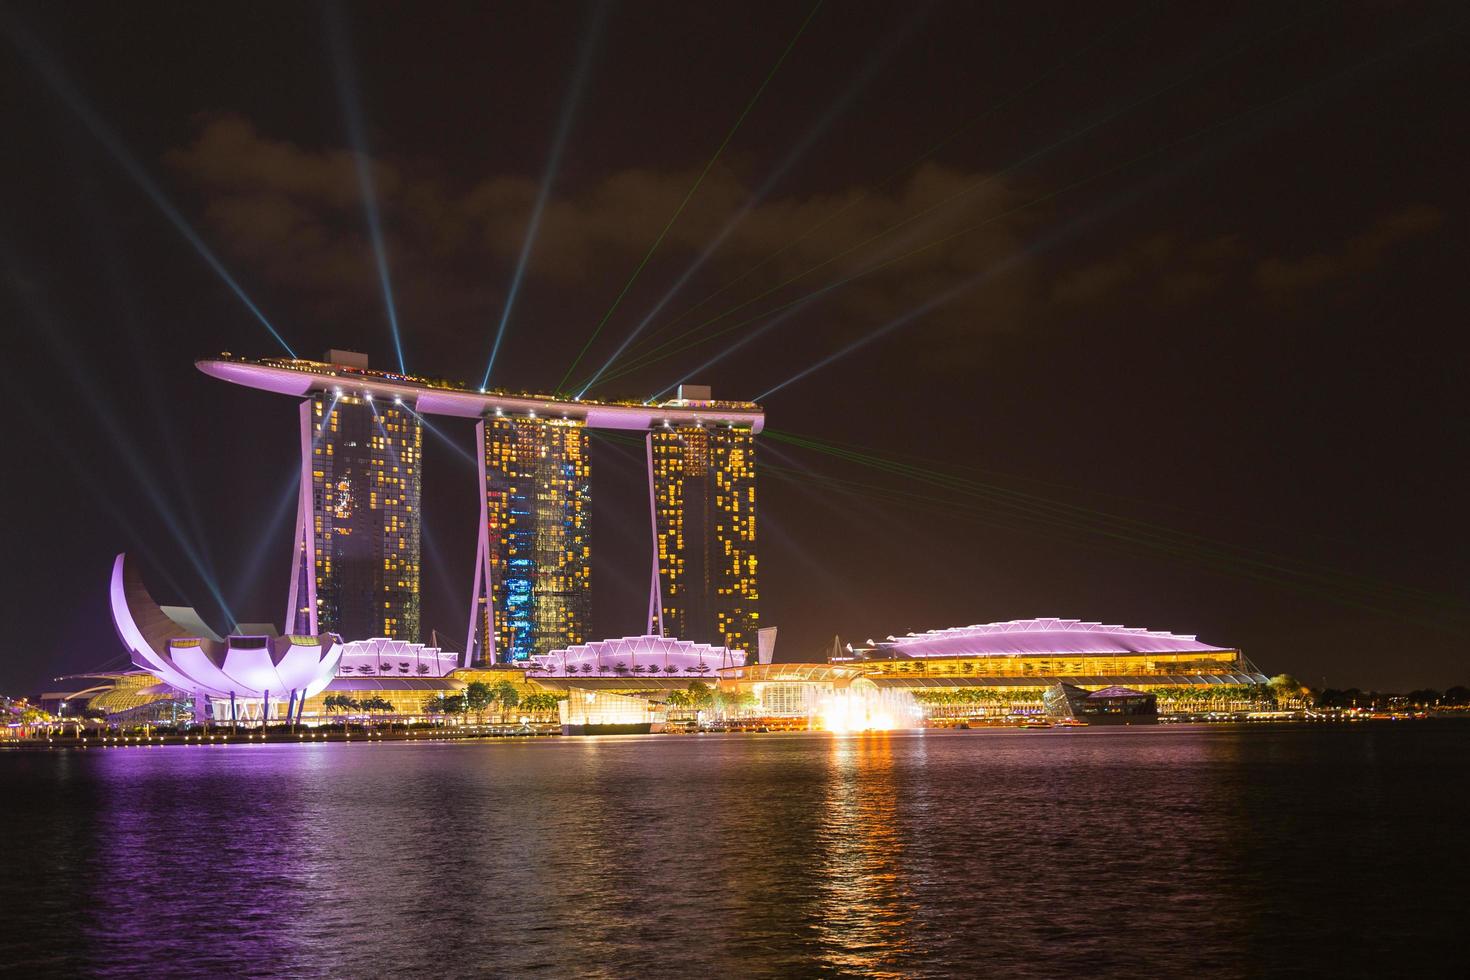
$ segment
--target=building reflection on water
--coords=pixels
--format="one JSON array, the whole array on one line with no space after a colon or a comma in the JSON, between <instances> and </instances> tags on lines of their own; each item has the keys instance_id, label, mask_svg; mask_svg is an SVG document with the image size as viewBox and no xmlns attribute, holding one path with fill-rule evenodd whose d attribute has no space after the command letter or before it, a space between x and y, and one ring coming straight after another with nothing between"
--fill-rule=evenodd
<instances>
[{"instance_id":1,"label":"building reflection on water","mask_svg":"<svg viewBox=\"0 0 1470 980\"><path fill-rule=\"evenodd\" d=\"M907 850L895 771L892 737L887 733L831 738L827 787L823 807L816 878L821 896L816 918L822 964L836 971L876 975L895 973L913 938L910 929L914 913L903 864Z\"/></svg>"},{"instance_id":2,"label":"building reflection on water","mask_svg":"<svg viewBox=\"0 0 1470 980\"><path fill-rule=\"evenodd\" d=\"M13 898L0 922L0 962L23 975L483 976L539 972L549 976L1047 976L1145 971L1153 975L1232 976L1261 972L1444 973L1445 937L1458 934L1466 856L1442 846L1444 823L1470 811L1470 761L1461 733L1428 725L1380 731L1184 729L1009 733L628 737L490 743L192 747L0 754L0 805ZM1420 792L1424 773L1440 778L1432 807Z\"/></svg>"}]
</instances>

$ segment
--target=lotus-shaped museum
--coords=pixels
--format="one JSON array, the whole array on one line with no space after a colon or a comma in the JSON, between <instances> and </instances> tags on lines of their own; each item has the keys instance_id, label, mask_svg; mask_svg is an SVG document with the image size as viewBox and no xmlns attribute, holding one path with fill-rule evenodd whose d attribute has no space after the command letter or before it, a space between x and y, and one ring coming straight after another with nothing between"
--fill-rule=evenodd
<instances>
[{"instance_id":1,"label":"lotus-shaped museum","mask_svg":"<svg viewBox=\"0 0 1470 980\"><path fill-rule=\"evenodd\" d=\"M111 606L115 626L134 663L177 691L196 697L196 713L205 698L298 704L324 690L337 673L343 646L331 635L310 636L234 635L219 637L189 608L159 606L150 595L135 570L121 553L114 562L110 588Z\"/></svg>"}]
</instances>

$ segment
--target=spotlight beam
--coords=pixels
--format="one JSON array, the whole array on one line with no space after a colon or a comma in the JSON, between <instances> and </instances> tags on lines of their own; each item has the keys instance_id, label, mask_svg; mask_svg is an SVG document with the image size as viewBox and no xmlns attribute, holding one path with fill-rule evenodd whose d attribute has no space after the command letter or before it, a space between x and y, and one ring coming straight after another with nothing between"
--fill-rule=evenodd
<instances>
[{"instance_id":1,"label":"spotlight beam","mask_svg":"<svg viewBox=\"0 0 1470 980\"><path fill-rule=\"evenodd\" d=\"M335 81L344 113L361 193L364 212L373 248L376 270L400 371L407 373L396 306L379 210L371 157L368 152L362 108L358 93L359 88L353 67L346 26L342 12L334 1L323 5L323 16L331 50Z\"/></svg>"},{"instance_id":2,"label":"spotlight beam","mask_svg":"<svg viewBox=\"0 0 1470 980\"><path fill-rule=\"evenodd\" d=\"M291 464L291 475L284 483L282 492L272 509L263 532L257 535L255 542L235 582L235 592L247 592L259 574L268 552L273 545L289 535L285 527L294 505L299 505L301 462L296 461Z\"/></svg>"},{"instance_id":3,"label":"spotlight beam","mask_svg":"<svg viewBox=\"0 0 1470 980\"><path fill-rule=\"evenodd\" d=\"M790 170L842 115L912 31L921 17L917 16L910 20L903 30L895 33L879 52L849 84L846 90L823 114L777 165L762 184L727 222L702 252L627 336L604 363L583 386L577 397L582 397L631 345L649 324L712 257L723 243L755 208L759 205Z\"/></svg>"},{"instance_id":4,"label":"spotlight beam","mask_svg":"<svg viewBox=\"0 0 1470 980\"><path fill-rule=\"evenodd\" d=\"M234 623L234 617L220 587L211 565L196 542L191 539L158 479L143 461L144 457L109 406L103 404L96 392L96 386L84 373L80 362L62 346L63 332L52 319L42 301L29 290L22 290L20 294L28 316L21 318L50 347L53 357L67 368L75 388L90 407L100 427L109 436L109 445L116 451L131 473L136 484L171 533L177 546L191 564L227 619ZM0 257L6 267L17 267L8 242L0 241Z\"/></svg>"},{"instance_id":5,"label":"spotlight beam","mask_svg":"<svg viewBox=\"0 0 1470 980\"><path fill-rule=\"evenodd\" d=\"M645 354L642 363L651 363L648 357L713 324L774 294L847 256L860 251L875 242L988 186L1035 161L1076 142L1085 136L1172 91L1199 74L1215 68L1288 29L1310 15L1304 14L1234 47L1221 56L1187 71L1166 84L1103 114L995 172L975 180L937 202L886 227L683 332ZM834 285L844 284L890 263L880 264ZM720 330L702 339L707 340L728 331ZM971 226L968 231L980 226Z\"/></svg>"},{"instance_id":6,"label":"spotlight beam","mask_svg":"<svg viewBox=\"0 0 1470 980\"><path fill-rule=\"evenodd\" d=\"M667 386L648 398L646 402L655 402L674 389L690 380L770 331L807 309L808 305L815 302L820 298L820 294L803 298L803 302L788 309L756 328L743 334L733 343L695 368L687 372L677 381Z\"/></svg>"},{"instance_id":7,"label":"spotlight beam","mask_svg":"<svg viewBox=\"0 0 1470 980\"><path fill-rule=\"evenodd\" d=\"M586 81L607 8L606 0L596 0L590 21L580 47L576 68L562 100L559 120L548 157L546 169L536 197L499 322L489 358L480 387L487 387L517 298L552 186L559 171L562 155L580 104Z\"/></svg>"},{"instance_id":8,"label":"spotlight beam","mask_svg":"<svg viewBox=\"0 0 1470 980\"><path fill-rule=\"evenodd\" d=\"M1136 14L1102 34L1025 85L1012 91L996 103L969 117L919 155L893 171L799 234L789 242L697 302L656 330L645 339L647 343L773 261L819 230L890 184L899 177L915 168L976 125L1011 105L1087 53L1111 39L1124 28L1131 25L1156 6L1149 2ZM633 345L634 350L643 345Z\"/></svg>"},{"instance_id":9,"label":"spotlight beam","mask_svg":"<svg viewBox=\"0 0 1470 980\"><path fill-rule=\"evenodd\" d=\"M11 39L54 94L77 116L94 138L100 142L120 167L269 333L292 358L298 356L264 313L163 192L155 181L125 147L120 137L105 123L77 88L64 74L53 56L44 48L36 37L9 16L4 16L4 22Z\"/></svg>"},{"instance_id":10,"label":"spotlight beam","mask_svg":"<svg viewBox=\"0 0 1470 980\"><path fill-rule=\"evenodd\" d=\"M816 440L767 430L767 437L899 477L907 484L924 484L942 491L942 496L828 477L828 481L875 493L893 503L928 502L951 514L1003 529L1024 531L1065 540L1076 534L1107 540L1108 545L1141 555L1160 554L1206 569L1279 585L1316 596L1463 635L1463 627L1435 619L1425 619L1382 604L1427 598L1393 585L1344 574L1292 558L1212 540L1190 533L1062 501L945 474L936 470L899 463L896 459L843 449ZM1444 598L1434 602L1440 615L1461 615L1464 609L1463 600Z\"/></svg>"},{"instance_id":11,"label":"spotlight beam","mask_svg":"<svg viewBox=\"0 0 1470 980\"><path fill-rule=\"evenodd\" d=\"M1135 188L1129 195L1116 199L1078 219L1074 219L1027 248L1021 249L977 274L939 293L912 309L861 336L757 396L754 400L759 402L867 345L919 319L1011 269L1102 217L1118 210L1141 195L1142 188Z\"/></svg>"},{"instance_id":12,"label":"spotlight beam","mask_svg":"<svg viewBox=\"0 0 1470 980\"><path fill-rule=\"evenodd\" d=\"M471 466L478 466L476 457L456 442L421 414L404 402L398 405L417 419L423 427L456 453L465 463Z\"/></svg>"},{"instance_id":13,"label":"spotlight beam","mask_svg":"<svg viewBox=\"0 0 1470 980\"><path fill-rule=\"evenodd\" d=\"M554 389L560 393L565 390L567 381L641 273L736 133L821 7L824 0L817 0L780 55L681 201L592 332Z\"/></svg>"},{"instance_id":14,"label":"spotlight beam","mask_svg":"<svg viewBox=\"0 0 1470 980\"><path fill-rule=\"evenodd\" d=\"M617 379L691 348L696 347L781 311L859 280L925 252L940 247L1035 206L1046 203L1129 169L1180 146L1194 142L1279 107L1385 60L1401 55L1453 32L1452 27L1429 33L1301 86L1277 98L1258 104L1150 149L1128 159L1024 202L991 217L890 257L846 277L832 282L806 295L771 308L761 313L727 325L702 337L695 337L680 344L678 336L603 378L601 384ZM697 327L680 336L687 336L697 331Z\"/></svg>"}]
</instances>

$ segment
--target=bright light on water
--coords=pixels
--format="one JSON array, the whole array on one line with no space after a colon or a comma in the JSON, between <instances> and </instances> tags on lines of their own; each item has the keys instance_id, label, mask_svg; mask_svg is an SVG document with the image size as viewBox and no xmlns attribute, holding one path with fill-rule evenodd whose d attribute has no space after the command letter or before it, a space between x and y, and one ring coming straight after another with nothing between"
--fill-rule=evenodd
<instances>
[{"instance_id":1,"label":"bright light on water","mask_svg":"<svg viewBox=\"0 0 1470 980\"><path fill-rule=\"evenodd\" d=\"M817 719L822 730L838 733L891 731L919 727L921 722L921 710L909 691L888 691L880 690L870 683L856 684L849 688L835 691L822 697L818 704Z\"/></svg>"}]
</instances>

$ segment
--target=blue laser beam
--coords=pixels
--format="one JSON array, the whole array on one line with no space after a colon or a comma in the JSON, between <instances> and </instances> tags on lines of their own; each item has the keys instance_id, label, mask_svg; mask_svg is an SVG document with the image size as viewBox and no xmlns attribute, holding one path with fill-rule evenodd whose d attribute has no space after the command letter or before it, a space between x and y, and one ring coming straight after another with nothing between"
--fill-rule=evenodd
<instances>
[{"instance_id":1,"label":"blue laser beam","mask_svg":"<svg viewBox=\"0 0 1470 980\"><path fill-rule=\"evenodd\" d=\"M407 373L400 330L371 161L368 151L358 83L353 66L345 19L337 3L325 3L323 7L323 15L331 52L335 79L346 122L362 198L363 207L373 249L377 274L400 371Z\"/></svg>"},{"instance_id":2,"label":"blue laser beam","mask_svg":"<svg viewBox=\"0 0 1470 980\"><path fill-rule=\"evenodd\" d=\"M9 17L5 17L4 22L11 39L54 94L76 114L93 137L97 139L129 177L288 354L294 359L297 355L281 334L190 224L170 201L159 186L126 148L118 135L107 126L74 84L64 74L55 59L33 34Z\"/></svg>"},{"instance_id":3,"label":"blue laser beam","mask_svg":"<svg viewBox=\"0 0 1470 980\"><path fill-rule=\"evenodd\" d=\"M238 593L247 592L258 577L269 551L287 535L285 528L294 505L300 506L300 462L293 462L290 476L283 482L281 494L274 503L265 525L265 530L255 536L255 542L242 566L233 591ZM296 543L292 542L292 551L296 549Z\"/></svg>"},{"instance_id":4,"label":"blue laser beam","mask_svg":"<svg viewBox=\"0 0 1470 980\"><path fill-rule=\"evenodd\" d=\"M805 18L715 151L708 160L668 220L634 269L632 273L605 313L595 326L555 388L557 392L566 391L566 383L571 376L665 238L759 100L825 1L817 0Z\"/></svg>"},{"instance_id":5,"label":"blue laser beam","mask_svg":"<svg viewBox=\"0 0 1470 980\"><path fill-rule=\"evenodd\" d=\"M98 395L99 386L89 377L84 367L84 361L66 346L64 329L53 318L48 306L36 290L22 288L16 291L27 315L17 318L49 347L52 355L70 377L73 389L90 408L98 425L108 436L108 445L116 451L131 472L136 485L164 523L180 550L191 563L220 609L230 621L234 620L212 567L198 544L191 538L164 490L164 485L144 462L145 458L121 422L119 413ZM19 265L9 242L0 238L0 267L18 269Z\"/></svg>"},{"instance_id":6,"label":"blue laser beam","mask_svg":"<svg viewBox=\"0 0 1470 980\"><path fill-rule=\"evenodd\" d=\"M396 403L415 417L423 427L456 453L463 461L472 466L479 466L476 457L423 416L403 401L403 403Z\"/></svg>"},{"instance_id":7,"label":"blue laser beam","mask_svg":"<svg viewBox=\"0 0 1470 980\"><path fill-rule=\"evenodd\" d=\"M920 17L911 19L905 29L894 34L879 52L849 84L847 88L779 162L765 180L721 229L714 238L624 339L603 364L584 384L577 396L582 397L622 355L690 280L713 256L719 248L744 220L770 193L816 142L842 115L912 31Z\"/></svg>"},{"instance_id":8,"label":"blue laser beam","mask_svg":"<svg viewBox=\"0 0 1470 980\"><path fill-rule=\"evenodd\" d=\"M820 294L807 297L804 302L783 311L760 326L744 334L733 343L695 368L687 372L677 381L667 386L648 399L646 403L655 402L680 385L688 382L696 376L803 311L822 297Z\"/></svg>"},{"instance_id":9,"label":"blue laser beam","mask_svg":"<svg viewBox=\"0 0 1470 980\"><path fill-rule=\"evenodd\" d=\"M501 347L539 229L543 213L560 166L563 151L576 117L606 12L606 0L595 0L589 24L579 49L577 64L561 104L560 117L549 153L545 172L535 200L504 305L487 365L480 385L482 389L487 386Z\"/></svg>"},{"instance_id":10,"label":"blue laser beam","mask_svg":"<svg viewBox=\"0 0 1470 980\"><path fill-rule=\"evenodd\" d=\"M1156 177L1142 182L1127 192L1116 195L1097 207L1061 226L978 273L939 293L910 310L892 319L757 396L758 402L867 345L905 326L1010 270L1025 260L1030 259L1088 226L1124 208L1138 199L1162 177Z\"/></svg>"}]
</instances>

